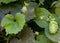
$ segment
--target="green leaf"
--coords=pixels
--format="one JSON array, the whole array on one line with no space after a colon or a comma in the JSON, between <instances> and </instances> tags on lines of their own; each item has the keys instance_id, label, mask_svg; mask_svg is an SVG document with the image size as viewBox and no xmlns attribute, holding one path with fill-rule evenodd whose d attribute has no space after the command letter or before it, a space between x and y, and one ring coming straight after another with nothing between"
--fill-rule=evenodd
<instances>
[{"instance_id":1,"label":"green leaf","mask_svg":"<svg viewBox=\"0 0 60 43\"><path fill-rule=\"evenodd\" d=\"M53 7L60 7L60 1L54 1L51 6L51 7L55 6Z\"/></svg>"},{"instance_id":2,"label":"green leaf","mask_svg":"<svg viewBox=\"0 0 60 43\"><path fill-rule=\"evenodd\" d=\"M39 18L43 16L43 18L44 20L49 19L47 18L53 15L47 10L48 9L36 7L35 10L36 17L40 17Z\"/></svg>"},{"instance_id":3,"label":"green leaf","mask_svg":"<svg viewBox=\"0 0 60 43\"><path fill-rule=\"evenodd\" d=\"M6 34L16 34L23 29L23 27L25 23L25 18L23 14L19 13L18 13L14 16L16 17L12 16L14 15L8 14L3 18L1 22L1 26L5 28L6 32Z\"/></svg>"},{"instance_id":4,"label":"green leaf","mask_svg":"<svg viewBox=\"0 0 60 43\"><path fill-rule=\"evenodd\" d=\"M39 43L54 43L48 39L44 34L41 35L37 36L37 38L36 42Z\"/></svg>"},{"instance_id":5,"label":"green leaf","mask_svg":"<svg viewBox=\"0 0 60 43\"><path fill-rule=\"evenodd\" d=\"M0 0L0 4L1 2L7 4L8 4L8 3L16 1L17 0Z\"/></svg>"},{"instance_id":6,"label":"green leaf","mask_svg":"<svg viewBox=\"0 0 60 43\"><path fill-rule=\"evenodd\" d=\"M7 14L3 19L1 22L1 26L5 26L11 23L12 21L13 23L14 18L15 17L10 14Z\"/></svg>"},{"instance_id":7,"label":"green leaf","mask_svg":"<svg viewBox=\"0 0 60 43\"><path fill-rule=\"evenodd\" d=\"M45 8L41 8L37 7L35 10L36 16L35 21L37 24L39 26L43 28L46 28L48 24L48 20L49 22L54 16L47 10Z\"/></svg>"},{"instance_id":8,"label":"green leaf","mask_svg":"<svg viewBox=\"0 0 60 43\"><path fill-rule=\"evenodd\" d=\"M51 6L52 7L58 2L56 1L54 1Z\"/></svg>"},{"instance_id":9,"label":"green leaf","mask_svg":"<svg viewBox=\"0 0 60 43\"><path fill-rule=\"evenodd\" d=\"M37 19L35 19L35 21L39 27L46 28L48 26L48 22L43 20Z\"/></svg>"},{"instance_id":10,"label":"green leaf","mask_svg":"<svg viewBox=\"0 0 60 43\"><path fill-rule=\"evenodd\" d=\"M42 5L45 5L42 3L46 0L39 0Z\"/></svg>"},{"instance_id":11,"label":"green leaf","mask_svg":"<svg viewBox=\"0 0 60 43\"><path fill-rule=\"evenodd\" d=\"M25 18L23 14L18 13L15 15L16 23L18 23L19 27L22 29L24 24L25 24Z\"/></svg>"},{"instance_id":12,"label":"green leaf","mask_svg":"<svg viewBox=\"0 0 60 43\"><path fill-rule=\"evenodd\" d=\"M60 16L60 7L56 7L55 10L55 14L58 16Z\"/></svg>"},{"instance_id":13,"label":"green leaf","mask_svg":"<svg viewBox=\"0 0 60 43\"><path fill-rule=\"evenodd\" d=\"M57 1L57 2L54 7L60 7L60 1Z\"/></svg>"}]
</instances>

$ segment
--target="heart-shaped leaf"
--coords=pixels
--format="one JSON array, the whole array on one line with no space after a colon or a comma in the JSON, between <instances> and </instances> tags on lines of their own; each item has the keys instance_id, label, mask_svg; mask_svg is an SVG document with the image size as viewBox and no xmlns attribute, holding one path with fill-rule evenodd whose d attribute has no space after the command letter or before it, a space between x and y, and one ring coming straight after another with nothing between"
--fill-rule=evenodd
<instances>
[{"instance_id":1,"label":"heart-shaped leaf","mask_svg":"<svg viewBox=\"0 0 60 43\"><path fill-rule=\"evenodd\" d=\"M6 34L16 34L23 29L23 27L25 23L25 18L23 14L19 13L18 13L14 16L16 17L12 16L14 15L8 14L3 18L1 22L1 26L5 28L6 32Z\"/></svg>"}]
</instances>

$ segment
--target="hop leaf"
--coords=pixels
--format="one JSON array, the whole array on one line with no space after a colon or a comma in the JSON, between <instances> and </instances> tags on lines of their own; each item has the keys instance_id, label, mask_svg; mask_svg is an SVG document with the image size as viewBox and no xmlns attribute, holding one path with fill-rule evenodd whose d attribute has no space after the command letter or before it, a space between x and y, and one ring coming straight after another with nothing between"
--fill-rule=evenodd
<instances>
[{"instance_id":1,"label":"hop leaf","mask_svg":"<svg viewBox=\"0 0 60 43\"><path fill-rule=\"evenodd\" d=\"M8 14L3 18L1 22L1 26L5 28L6 29L6 33L9 34L16 34L23 29L23 27L25 23L25 19L23 14L18 13L14 16L16 17L12 16L14 15Z\"/></svg>"},{"instance_id":2,"label":"hop leaf","mask_svg":"<svg viewBox=\"0 0 60 43\"><path fill-rule=\"evenodd\" d=\"M48 26L48 21L49 21L54 17L47 9L43 8L41 8L37 7L35 10L36 15L36 19L35 20L36 24L40 27L45 28Z\"/></svg>"}]
</instances>

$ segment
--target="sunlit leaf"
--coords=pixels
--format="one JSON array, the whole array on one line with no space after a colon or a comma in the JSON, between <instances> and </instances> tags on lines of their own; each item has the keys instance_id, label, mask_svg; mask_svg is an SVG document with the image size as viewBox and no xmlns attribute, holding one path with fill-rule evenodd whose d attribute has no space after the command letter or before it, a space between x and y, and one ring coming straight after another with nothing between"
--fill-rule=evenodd
<instances>
[{"instance_id":1,"label":"sunlit leaf","mask_svg":"<svg viewBox=\"0 0 60 43\"><path fill-rule=\"evenodd\" d=\"M23 27L25 23L25 19L23 14L19 13L18 13L14 16L16 17L12 16L14 15L8 14L3 18L1 22L1 26L5 28L6 32L6 34L16 34L23 29Z\"/></svg>"}]
</instances>

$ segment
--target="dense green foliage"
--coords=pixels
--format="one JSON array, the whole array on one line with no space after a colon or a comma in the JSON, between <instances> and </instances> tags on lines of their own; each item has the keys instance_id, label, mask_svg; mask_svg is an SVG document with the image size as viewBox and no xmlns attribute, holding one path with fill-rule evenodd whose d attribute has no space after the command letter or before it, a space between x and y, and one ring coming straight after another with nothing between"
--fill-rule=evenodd
<instances>
[{"instance_id":1,"label":"dense green foliage","mask_svg":"<svg viewBox=\"0 0 60 43\"><path fill-rule=\"evenodd\" d=\"M0 43L2 42L3 43L16 43L14 42L19 43L60 43L60 0L0 0L0 39L1 37L0 41L1 39Z\"/></svg>"}]
</instances>

